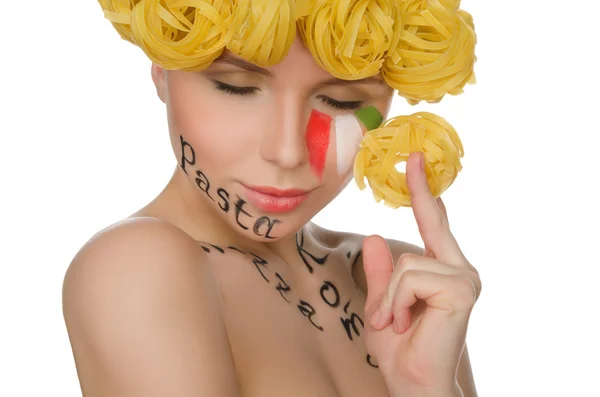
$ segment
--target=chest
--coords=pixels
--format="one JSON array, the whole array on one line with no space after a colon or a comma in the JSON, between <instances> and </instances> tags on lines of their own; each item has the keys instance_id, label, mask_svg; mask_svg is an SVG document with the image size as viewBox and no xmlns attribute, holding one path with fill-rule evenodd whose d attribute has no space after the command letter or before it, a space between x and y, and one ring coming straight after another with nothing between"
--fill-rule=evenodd
<instances>
[{"instance_id":1,"label":"chest","mask_svg":"<svg viewBox=\"0 0 600 397\"><path fill-rule=\"evenodd\" d=\"M237 252L226 256L214 266L223 299L227 330L235 364L241 395L245 397L294 396L332 396L349 397L360 396L387 397L388 393L375 362L367 353L362 338L365 322L363 313L365 296L355 284L346 261L353 259L348 253L331 252L323 262L324 254L309 253L299 264L306 266L307 275L298 274L276 258L247 252Z\"/></svg>"}]
</instances>

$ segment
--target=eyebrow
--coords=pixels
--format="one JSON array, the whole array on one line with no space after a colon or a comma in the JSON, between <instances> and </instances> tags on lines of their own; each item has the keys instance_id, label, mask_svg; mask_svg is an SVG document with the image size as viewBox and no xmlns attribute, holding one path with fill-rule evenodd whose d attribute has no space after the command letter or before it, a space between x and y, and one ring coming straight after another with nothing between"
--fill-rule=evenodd
<instances>
[{"instance_id":1,"label":"eyebrow","mask_svg":"<svg viewBox=\"0 0 600 397\"><path fill-rule=\"evenodd\" d=\"M253 73L260 74L269 77L273 77L273 74L268 70L245 60L234 56L229 53L224 53L212 63L224 63L232 65ZM376 76L373 76L362 79L354 80L345 80L337 78L333 78L323 81L318 85L341 85L364 84L381 84L385 85L386 83L383 79Z\"/></svg>"},{"instance_id":2,"label":"eyebrow","mask_svg":"<svg viewBox=\"0 0 600 397\"><path fill-rule=\"evenodd\" d=\"M263 68L242 59L234 56L228 53L224 53L212 63L226 63L243 69L250 72L256 73L270 77L272 77L272 73L266 69Z\"/></svg>"}]
</instances>

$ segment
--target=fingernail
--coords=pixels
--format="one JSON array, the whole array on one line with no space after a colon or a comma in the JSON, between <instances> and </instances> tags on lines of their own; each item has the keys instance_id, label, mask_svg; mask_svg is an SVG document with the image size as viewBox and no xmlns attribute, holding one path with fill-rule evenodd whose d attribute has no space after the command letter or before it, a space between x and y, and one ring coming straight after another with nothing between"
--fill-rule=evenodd
<instances>
[{"instance_id":1,"label":"fingernail","mask_svg":"<svg viewBox=\"0 0 600 397\"><path fill-rule=\"evenodd\" d=\"M424 153L420 153L419 158L419 165L421 170L424 171Z\"/></svg>"},{"instance_id":2,"label":"fingernail","mask_svg":"<svg viewBox=\"0 0 600 397\"><path fill-rule=\"evenodd\" d=\"M373 327L377 327L381 320L382 315L381 310L382 309L377 309L371 319L371 324Z\"/></svg>"}]
</instances>

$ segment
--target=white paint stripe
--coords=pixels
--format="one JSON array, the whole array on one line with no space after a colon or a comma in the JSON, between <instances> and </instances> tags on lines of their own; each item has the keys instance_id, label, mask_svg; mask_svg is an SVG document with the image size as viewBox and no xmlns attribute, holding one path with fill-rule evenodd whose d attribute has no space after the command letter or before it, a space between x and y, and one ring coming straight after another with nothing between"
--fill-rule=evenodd
<instances>
[{"instance_id":1,"label":"white paint stripe","mask_svg":"<svg viewBox=\"0 0 600 397\"><path fill-rule=\"evenodd\" d=\"M335 120L336 136L335 134L336 144L337 161L338 173L341 175L346 174L353 165L355 157L358 152L360 143L363 136L361 126L355 116L351 114L336 116Z\"/></svg>"}]
</instances>

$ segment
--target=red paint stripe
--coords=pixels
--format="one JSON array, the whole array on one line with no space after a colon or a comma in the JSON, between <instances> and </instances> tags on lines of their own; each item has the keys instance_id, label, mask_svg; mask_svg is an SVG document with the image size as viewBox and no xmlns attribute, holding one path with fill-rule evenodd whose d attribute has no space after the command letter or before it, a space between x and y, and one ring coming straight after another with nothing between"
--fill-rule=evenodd
<instances>
[{"instance_id":1,"label":"red paint stripe","mask_svg":"<svg viewBox=\"0 0 600 397\"><path fill-rule=\"evenodd\" d=\"M321 178L325 166L327 153L330 142L330 131L332 120L332 118L328 115L313 109L308 123L306 135L306 142L309 155L309 160L311 168L316 175Z\"/></svg>"}]
</instances>

